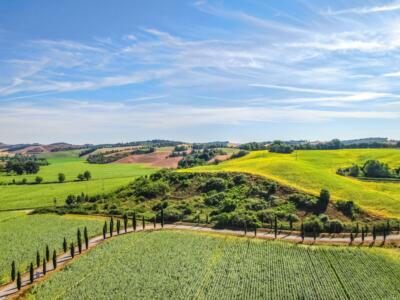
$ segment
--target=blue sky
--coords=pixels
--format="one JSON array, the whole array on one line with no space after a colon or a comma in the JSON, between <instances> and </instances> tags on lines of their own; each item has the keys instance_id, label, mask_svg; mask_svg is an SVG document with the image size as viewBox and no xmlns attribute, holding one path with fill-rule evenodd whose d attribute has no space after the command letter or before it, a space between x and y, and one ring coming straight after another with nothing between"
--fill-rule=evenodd
<instances>
[{"instance_id":1,"label":"blue sky","mask_svg":"<svg viewBox=\"0 0 400 300\"><path fill-rule=\"evenodd\" d=\"M192 141L228 140L237 142L288 139L328 140L336 137L343 139L376 136L400 139L400 1L282 1L268 0L228 1L148 1L2 0L0 6L0 141L9 143L28 142L49 142L97 143L162 138Z\"/></svg>"}]
</instances>

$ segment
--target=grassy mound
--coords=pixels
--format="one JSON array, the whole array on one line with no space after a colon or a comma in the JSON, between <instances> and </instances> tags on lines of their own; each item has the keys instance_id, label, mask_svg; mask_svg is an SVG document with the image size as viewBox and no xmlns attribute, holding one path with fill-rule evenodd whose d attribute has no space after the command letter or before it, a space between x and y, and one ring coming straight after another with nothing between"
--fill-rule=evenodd
<instances>
[{"instance_id":1,"label":"grassy mound","mask_svg":"<svg viewBox=\"0 0 400 300\"><path fill-rule=\"evenodd\" d=\"M241 158L228 161L216 165L199 167L187 170L191 172L220 171L231 171L246 172L265 176L280 183L311 194L317 195L322 188L328 189L334 199L352 200L369 211L385 217L400 217L400 187L398 182L369 182L342 176L336 174L337 168L346 167L355 163L361 164L370 159L375 159L389 164L393 168L400 166L400 151L396 149L350 149L348 150L296 151L291 154L284 154L270 153L266 151L255 151Z\"/></svg>"}]
</instances>

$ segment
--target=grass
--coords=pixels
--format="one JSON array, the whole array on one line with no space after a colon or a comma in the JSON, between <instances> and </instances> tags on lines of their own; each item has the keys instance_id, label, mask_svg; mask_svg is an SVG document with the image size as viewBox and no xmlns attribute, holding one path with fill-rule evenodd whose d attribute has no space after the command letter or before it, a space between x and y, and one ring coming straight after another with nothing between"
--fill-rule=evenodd
<instances>
[{"instance_id":1,"label":"grass","mask_svg":"<svg viewBox=\"0 0 400 300\"><path fill-rule=\"evenodd\" d=\"M321 188L327 188L335 200L341 199L354 201L367 210L378 215L396 218L400 218L400 187L398 182L369 182L337 175L336 170L340 167L347 167L355 163L362 164L369 159L376 159L388 163L390 167L400 167L400 150L394 149L351 149L349 150L299 151L289 154L270 153L266 151L255 151L242 158L231 160L215 165L205 166L184 170L185 171L229 171L246 172L265 176L280 183L317 196Z\"/></svg>"},{"instance_id":2,"label":"grass","mask_svg":"<svg viewBox=\"0 0 400 300\"><path fill-rule=\"evenodd\" d=\"M132 181L136 177L152 173L156 169L145 165L131 164L107 164L103 165L87 163L84 158L80 158L76 155L78 155L79 151L68 151L51 153L45 155L51 165L41 167L39 174L29 175L8 175L5 173L0 173L0 182L10 183L14 178L18 183L25 177L29 183L34 182L36 176L43 177L43 183L39 184L15 185L0 185L0 210L8 209L33 208L52 205L55 197L59 203L63 202L68 194L77 194L82 192L90 194L96 194L111 191ZM81 182L75 181L78 174L87 170L91 171L92 179L88 181ZM57 183L58 177L58 173L64 173L66 177L65 183Z\"/></svg>"},{"instance_id":3,"label":"grass","mask_svg":"<svg viewBox=\"0 0 400 300\"><path fill-rule=\"evenodd\" d=\"M47 280L36 285L26 297L28 299L160 299L400 299L400 262L383 253L384 249L376 250L353 248L304 246L286 243L225 236L212 234L175 231L164 231L132 234L121 236L103 243L58 272L51 275Z\"/></svg>"},{"instance_id":4,"label":"grass","mask_svg":"<svg viewBox=\"0 0 400 300\"><path fill-rule=\"evenodd\" d=\"M81 228L83 235L83 227L87 225L89 235L93 236L101 233L102 227L104 220L100 218L70 215L61 216L53 215L29 215L22 211L17 212L4 212L0 213L0 231L1 235L0 252L0 282L7 282L10 278L11 266L12 260L16 263L18 270L25 271L31 262L35 264L36 260L36 251L40 250L41 259L43 259L45 251L46 244L49 245L51 255L55 248L59 253L62 248L63 237L66 237L68 242L76 241L76 233L78 228Z\"/></svg>"}]
</instances>

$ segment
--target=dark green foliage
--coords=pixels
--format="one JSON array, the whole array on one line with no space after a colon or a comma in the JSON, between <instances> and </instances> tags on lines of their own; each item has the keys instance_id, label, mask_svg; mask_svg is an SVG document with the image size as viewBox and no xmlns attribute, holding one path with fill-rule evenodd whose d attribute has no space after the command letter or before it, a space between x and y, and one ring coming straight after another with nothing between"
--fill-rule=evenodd
<instances>
[{"instance_id":1,"label":"dark green foliage","mask_svg":"<svg viewBox=\"0 0 400 300\"><path fill-rule=\"evenodd\" d=\"M63 183L65 181L66 177L64 173L59 173L58 175L58 179L59 183Z\"/></svg>"},{"instance_id":2,"label":"dark green foliage","mask_svg":"<svg viewBox=\"0 0 400 300\"><path fill-rule=\"evenodd\" d=\"M301 227L301 238L303 242L304 240L305 234L304 225L302 222Z\"/></svg>"},{"instance_id":3,"label":"dark green foliage","mask_svg":"<svg viewBox=\"0 0 400 300\"><path fill-rule=\"evenodd\" d=\"M90 172L91 171L86 170L83 174L84 179L88 181L90 180L92 176Z\"/></svg>"},{"instance_id":4,"label":"dark green foliage","mask_svg":"<svg viewBox=\"0 0 400 300\"><path fill-rule=\"evenodd\" d=\"M300 209L313 210L317 209L318 205L318 199L314 197L309 195L296 193L297 194L291 194L288 199L290 201L294 203L296 207Z\"/></svg>"},{"instance_id":5,"label":"dark green foliage","mask_svg":"<svg viewBox=\"0 0 400 300\"><path fill-rule=\"evenodd\" d=\"M126 214L124 214L123 219L124 225L124 229L125 233L127 233L128 225L128 218Z\"/></svg>"},{"instance_id":6,"label":"dark green foliage","mask_svg":"<svg viewBox=\"0 0 400 300\"><path fill-rule=\"evenodd\" d=\"M136 212L134 212L132 218L132 223L134 233L136 231L137 223L136 216Z\"/></svg>"},{"instance_id":7,"label":"dark green foliage","mask_svg":"<svg viewBox=\"0 0 400 300\"><path fill-rule=\"evenodd\" d=\"M32 284L34 281L34 270L33 263L31 263L30 266L29 271L29 275L30 283Z\"/></svg>"},{"instance_id":8,"label":"dark green foliage","mask_svg":"<svg viewBox=\"0 0 400 300\"><path fill-rule=\"evenodd\" d=\"M107 227L107 222L105 221L103 228L103 239L106 239Z\"/></svg>"},{"instance_id":9,"label":"dark green foliage","mask_svg":"<svg viewBox=\"0 0 400 300\"><path fill-rule=\"evenodd\" d=\"M236 152L231 155L230 159L234 159L246 156L249 152L244 150L239 150L241 151Z\"/></svg>"},{"instance_id":10,"label":"dark green foliage","mask_svg":"<svg viewBox=\"0 0 400 300\"><path fill-rule=\"evenodd\" d=\"M56 269L57 267L57 257L56 250L54 250L53 253L52 261L53 265L53 269Z\"/></svg>"},{"instance_id":11,"label":"dark green foliage","mask_svg":"<svg viewBox=\"0 0 400 300\"><path fill-rule=\"evenodd\" d=\"M350 218L354 218L357 214L361 212L361 209L352 201L348 201L340 200L335 203L335 208L346 216Z\"/></svg>"},{"instance_id":12,"label":"dark green foliage","mask_svg":"<svg viewBox=\"0 0 400 300\"><path fill-rule=\"evenodd\" d=\"M80 229L78 227L77 234L77 238L78 250L80 254L82 251L82 242Z\"/></svg>"},{"instance_id":13,"label":"dark green foliage","mask_svg":"<svg viewBox=\"0 0 400 300\"><path fill-rule=\"evenodd\" d=\"M289 154L293 152L293 147L280 141L275 141L270 145L268 147L270 152L280 153Z\"/></svg>"},{"instance_id":14,"label":"dark green foliage","mask_svg":"<svg viewBox=\"0 0 400 300\"><path fill-rule=\"evenodd\" d=\"M17 282L16 280L17 289L20 290L22 286L21 275L19 271L18 270L17 277Z\"/></svg>"},{"instance_id":15,"label":"dark green foliage","mask_svg":"<svg viewBox=\"0 0 400 300\"><path fill-rule=\"evenodd\" d=\"M261 150L265 150L267 149L265 145L265 143L252 142L248 143L239 145L239 148L245 150L252 151Z\"/></svg>"},{"instance_id":16,"label":"dark green foliage","mask_svg":"<svg viewBox=\"0 0 400 300\"><path fill-rule=\"evenodd\" d=\"M142 220L142 227L144 231L145 229L145 219L143 215Z\"/></svg>"},{"instance_id":17,"label":"dark green foliage","mask_svg":"<svg viewBox=\"0 0 400 300\"><path fill-rule=\"evenodd\" d=\"M134 182L134 186L133 186L135 194L138 197L143 197L147 199L151 199L157 197L162 197L166 195L169 191L170 190L169 186L166 182L160 181L151 181L150 179L143 177L140 178Z\"/></svg>"},{"instance_id":18,"label":"dark green foliage","mask_svg":"<svg viewBox=\"0 0 400 300\"><path fill-rule=\"evenodd\" d=\"M363 171L365 176L367 177L384 178L391 177L391 173L389 168L387 164L380 162L376 160L368 160L364 165L362 168Z\"/></svg>"},{"instance_id":19,"label":"dark green foliage","mask_svg":"<svg viewBox=\"0 0 400 300\"><path fill-rule=\"evenodd\" d=\"M204 199L204 203L209 206L217 206L225 199L226 195L225 193L215 193L217 194L212 194L208 196Z\"/></svg>"},{"instance_id":20,"label":"dark green foliage","mask_svg":"<svg viewBox=\"0 0 400 300\"><path fill-rule=\"evenodd\" d=\"M310 216L312 217L307 217L304 221L304 229L305 233L310 233L317 234L322 231L323 227L323 225L319 218L318 218L315 216Z\"/></svg>"},{"instance_id":21,"label":"dark green foliage","mask_svg":"<svg viewBox=\"0 0 400 300\"><path fill-rule=\"evenodd\" d=\"M40 255L39 251L37 251L36 256L36 267L39 267L40 265Z\"/></svg>"},{"instance_id":22,"label":"dark green foliage","mask_svg":"<svg viewBox=\"0 0 400 300\"><path fill-rule=\"evenodd\" d=\"M117 223L117 232L118 236L120 233L120 229L121 223L120 225L120 221L118 218Z\"/></svg>"},{"instance_id":23,"label":"dark green foliage","mask_svg":"<svg viewBox=\"0 0 400 300\"><path fill-rule=\"evenodd\" d=\"M75 248L74 243L71 243L70 246L70 254L71 258L74 258L75 252Z\"/></svg>"},{"instance_id":24,"label":"dark green foliage","mask_svg":"<svg viewBox=\"0 0 400 300\"><path fill-rule=\"evenodd\" d=\"M222 178L217 177L213 177L208 180L207 181L202 188L203 192L205 192L206 193L211 191L222 192L227 188L227 181Z\"/></svg>"},{"instance_id":25,"label":"dark green foliage","mask_svg":"<svg viewBox=\"0 0 400 300\"><path fill-rule=\"evenodd\" d=\"M164 226L164 211L165 210L161 209L161 225L162 229Z\"/></svg>"},{"instance_id":26,"label":"dark green foliage","mask_svg":"<svg viewBox=\"0 0 400 300\"><path fill-rule=\"evenodd\" d=\"M320 212L324 212L327 208L329 203L330 198L330 194L328 190L324 189L323 188L320 192L320 195L317 202L318 210L319 208Z\"/></svg>"},{"instance_id":27,"label":"dark green foliage","mask_svg":"<svg viewBox=\"0 0 400 300\"><path fill-rule=\"evenodd\" d=\"M328 221L324 224L325 231L329 232L330 233L339 233L343 231L344 230L344 226L340 220L333 219Z\"/></svg>"},{"instance_id":28,"label":"dark green foliage","mask_svg":"<svg viewBox=\"0 0 400 300\"><path fill-rule=\"evenodd\" d=\"M28 174L35 174L39 172L40 166L48 165L48 162L44 159L39 159L34 156L26 156L17 154L13 157L7 158L7 161L5 167L5 171L8 173L16 173L17 175L21 175L25 173Z\"/></svg>"},{"instance_id":29,"label":"dark green foliage","mask_svg":"<svg viewBox=\"0 0 400 300\"><path fill-rule=\"evenodd\" d=\"M49 261L50 259L50 252L49 247L47 244L45 250L45 255L46 261Z\"/></svg>"},{"instance_id":30,"label":"dark green foliage","mask_svg":"<svg viewBox=\"0 0 400 300\"><path fill-rule=\"evenodd\" d=\"M43 275L46 275L47 271L47 265L46 267L47 262L46 259L43 259L42 265L42 269Z\"/></svg>"},{"instance_id":31,"label":"dark green foliage","mask_svg":"<svg viewBox=\"0 0 400 300\"><path fill-rule=\"evenodd\" d=\"M187 168L208 164L206 163L215 157L215 156L220 155L226 154L223 150L219 149L208 149L196 150L195 147L191 153L186 155L180 160L178 164L178 168Z\"/></svg>"},{"instance_id":32,"label":"dark green foliage","mask_svg":"<svg viewBox=\"0 0 400 300\"><path fill-rule=\"evenodd\" d=\"M86 225L84 228L84 233L85 247L86 251L89 247L89 240L88 233Z\"/></svg>"},{"instance_id":33,"label":"dark green foliage","mask_svg":"<svg viewBox=\"0 0 400 300\"><path fill-rule=\"evenodd\" d=\"M35 182L36 184L40 184L43 180L43 177L37 176L36 175Z\"/></svg>"},{"instance_id":34,"label":"dark green foliage","mask_svg":"<svg viewBox=\"0 0 400 300\"><path fill-rule=\"evenodd\" d=\"M110 221L110 226L109 230L110 236L111 238L113 236L114 226L114 221L112 217Z\"/></svg>"},{"instance_id":35,"label":"dark green foliage","mask_svg":"<svg viewBox=\"0 0 400 300\"><path fill-rule=\"evenodd\" d=\"M10 273L11 277L11 280L14 281L15 281L16 277L16 267L15 262L14 260L11 264L11 275Z\"/></svg>"},{"instance_id":36,"label":"dark green foliage","mask_svg":"<svg viewBox=\"0 0 400 300\"><path fill-rule=\"evenodd\" d=\"M64 236L63 243L63 250L65 254L67 251L67 242L65 237Z\"/></svg>"}]
</instances>

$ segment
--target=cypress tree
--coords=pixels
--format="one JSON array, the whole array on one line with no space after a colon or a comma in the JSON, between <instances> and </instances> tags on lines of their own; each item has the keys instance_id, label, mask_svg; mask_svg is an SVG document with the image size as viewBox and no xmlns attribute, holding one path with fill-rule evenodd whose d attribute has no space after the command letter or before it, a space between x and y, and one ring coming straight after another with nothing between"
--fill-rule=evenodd
<instances>
[{"instance_id":1,"label":"cypress tree","mask_svg":"<svg viewBox=\"0 0 400 300\"><path fill-rule=\"evenodd\" d=\"M133 230L135 233L137 224L136 217L136 212L134 212L132 218L132 222Z\"/></svg>"},{"instance_id":2,"label":"cypress tree","mask_svg":"<svg viewBox=\"0 0 400 300\"><path fill-rule=\"evenodd\" d=\"M277 231L278 230L277 226L278 228L277 223L277 218L275 215L274 226L274 235L276 239L277 237Z\"/></svg>"},{"instance_id":3,"label":"cypress tree","mask_svg":"<svg viewBox=\"0 0 400 300\"><path fill-rule=\"evenodd\" d=\"M36 256L36 266L39 267L40 265L40 255L39 251L37 251Z\"/></svg>"},{"instance_id":4,"label":"cypress tree","mask_svg":"<svg viewBox=\"0 0 400 300\"><path fill-rule=\"evenodd\" d=\"M156 215L154 215L153 222L154 228L156 228Z\"/></svg>"},{"instance_id":5,"label":"cypress tree","mask_svg":"<svg viewBox=\"0 0 400 300\"><path fill-rule=\"evenodd\" d=\"M110 223L110 237L114 236L113 235L113 233L114 223L113 218L111 218Z\"/></svg>"},{"instance_id":6,"label":"cypress tree","mask_svg":"<svg viewBox=\"0 0 400 300\"><path fill-rule=\"evenodd\" d=\"M257 225L255 225L254 230L254 235L256 238L257 234Z\"/></svg>"},{"instance_id":7,"label":"cypress tree","mask_svg":"<svg viewBox=\"0 0 400 300\"><path fill-rule=\"evenodd\" d=\"M354 236L352 230L350 233L350 243L353 243L354 239Z\"/></svg>"},{"instance_id":8,"label":"cypress tree","mask_svg":"<svg viewBox=\"0 0 400 300\"><path fill-rule=\"evenodd\" d=\"M56 269L57 267L57 259L56 250L54 250L53 253L52 261L53 263L53 269Z\"/></svg>"},{"instance_id":9,"label":"cypress tree","mask_svg":"<svg viewBox=\"0 0 400 300\"><path fill-rule=\"evenodd\" d=\"M85 247L86 251L89 247L89 240L88 233L86 225L84 228L84 233Z\"/></svg>"},{"instance_id":10,"label":"cypress tree","mask_svg":"<svg viewBox=\"0 0 400 300\"><path fill-rule=\"evenodd\" d=\"M77 236L78 250L80 254L82 251L82 242L80 229L78 228L77 232Z\"/></svg>"},{"instance_id":11,"label":"cypress tree","mask_svg":"<svg viewBox=\"0 0 400 300\"><path fill-rule=\"evenodd\" d=\"M314 224L313 229L313 235L314 243L316 240L316 235L317 237L316 228Z\"/></svg>"},{"instance_id":12,"label":"cypress tree","mask_svg":"<svg viewBox=\"0 0 400 300\"><path fill-rule=\"evenodd\" d=\"M244 224L244 232L246 236L247 234L247 222L245 219Z\"/></svg>"},{"instance_id":13,"label":"cypress tree","mask_svg":"<svg viewBox=\"0 0 400 300\"><path fill-rule=\"evenodd\" d=\"M162 207L161 212L161 226L163 229L164 225L164 211Z\"/></svg>"},{"instance_id":14,"label":"cypress tree","mask_svg":"<svg viewBox=\"0 0 400 300\"><path fill-rule=\"evenodd\" d=\"M118 218L117 223L117 233L119 236L120 232L120 221Z\"/></svg>"},{"instance_id":15,"label":"cypress tree","mask_svg":"<svg viewBox=\"0 0 400 300\"><path fill-rule=\"evenodd\" d=\"M33 263L31 263L30 266L29 273L30 283L32 284L34 280L34 272Z\"/></svg>"},{"instance_id":16,"label":"cypress tree","mask_svg":"<svg viewBox=\"0 0 400 300\"><path fill-rule=\"evenodd\" d=\"M18 270L17 277L17 289L20 290L22 286L21 277L21 275L19 271Z\"/></svg>"},{"instance_id":17,"label":"cypress tree","mask_svg":"<svg viewBox=\"0 0 400 300\"><path fill-rule=\"evenodd\" d=\"M304 241L305 234L304 229L304 225L302 221L301 226L301 237L303 243Z\"/></svg>"},{"instance_id":18,"label":"cypress tree","mask_svg":"<svg viewBox=\"0 0 400 300\"><path fill-rule=\"evenodd\" d=\"M49 247L50 246L46 245L45 253L46 257L46 261L49 261L50 259L50 252Z\"/></svg>"},{"instance_id":19,"label":"cypress tree","mask_svg":"<svg viewBox=\"0 0 400 300\"><path fill-rule=\"evenodd\" d=\"M361 237L362 243L364 243L365 237L364 227L362 227L361 232Z\"/></svg>"},{"instance_id":20,"label":"cypress tree","mask_svg":"<svg viewBox=\"0 0 400 300\"><path fill-rule=\"evenodd\" d=\"M142 217L142 227L144 231L145 229L145 219L143 215Z\"/></svg>"},{"instance_id":21,"label":"cypress tree","mask_svg":"<svg viewBox=\"0 0 400 300\"><path fill-rule=\"evenodd\" d=\"M75 252L74 244L72 242L70 245L70 252L71 258L74 258Z\"/></svg>"},{"instance_id":22,"label":"cypress tree","mask_svg":"<svg viewBox=\"0 0 400 300\"><path fill-rule=\"evenodd\" d=\"M390 222L391 221L387 220L386 229L386 233L389 234L390 234L391 230Z\"/></svg>"},{"instance_id":23,"label":"cypress tree","mask_svg":"<svg viewBox=\"0 0 400 300\"><path fill-rule=\"evenodd\" d=\"M359 233L359 223L357 222L356 224L355 237L357 237Z\"/></svg>"},{"instance_id":24,"label":"cypress tree","mask_svg":"<svg viewBox=\"0 0 400 300\"><path fill-rule=\"evenodd\" d=\"M124 224L124 229L125 233L127 233L128 219L127 215L125 214L123 218Z\"/></svg>"},{"instance_id":25,"label":"cypress tree","mask_svg":"<svg viewBox=\"0 0 400 300\"><path fill-rule=\"evenodd\" d=\"M43 259L43 275L46 275L47 270L46 265L47 261L46 263L46 259Z\"/></svg>"},{"instance_id":26,"label":"cypress tree","mask_svg":"<svg viewBox=\"0 0 400 300\"><path fill-rule=\"evenodd\" d=\"M107 227L107 222L105 221L103 228L103 239L106 239Z\"/></svg>"},{"instance_id":27,"label":"cypress tree","mask_svg":"<svg viewBox=\"0 0 400 300\"><path fill-rule=\"evenodd\" d=\"M374 225L372 231L373 241L377 240L376 239L376 229Z\"/></svg>"},{"instance_id":28,"label":"cypress tree","mask_svg":"<svg viewBox=\"0 0 400 300\"><path fill-rule=\"evenodd\" d=\"M64 236L63 243L63 250L65 254L67 251L68 246L67 243L66 239Z\"/></svg>"},{"instance_id":29,"label":"cypress tree","mask_svg":"<svg viewBox=\"0 0 400 300\"><path fill-rule=\"evenodd\" d=\"M386 228L383 228L383 242L387 241L386 240L386 234L387 236Z\"/></svg>"},{"instance_id":30,"label":"cypress tree","mask_svg":"<svg viewBox=\"0 0 400 300\"><path fill-rule=\"evenodd\" d=\"M15 281L16 277L16 270L15 261L12 261L11 268L11 280L14 281Z\"/></svg>"}]
</instances>

